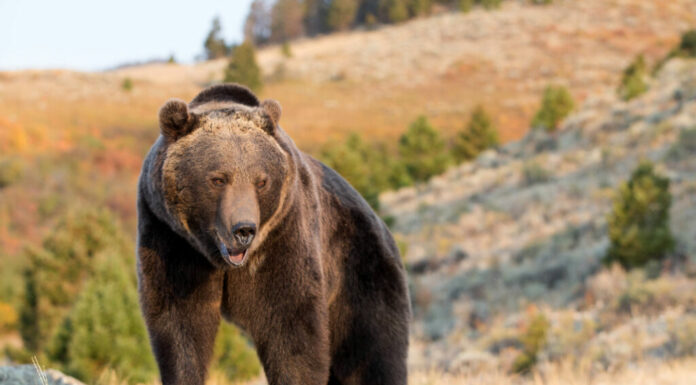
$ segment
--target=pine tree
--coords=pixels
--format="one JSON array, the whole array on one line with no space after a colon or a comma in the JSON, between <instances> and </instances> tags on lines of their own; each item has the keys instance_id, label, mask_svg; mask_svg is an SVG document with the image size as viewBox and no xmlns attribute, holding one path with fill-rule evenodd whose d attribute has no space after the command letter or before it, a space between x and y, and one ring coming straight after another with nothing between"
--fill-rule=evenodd
<instances>
[{"instance_id":1,"label":"pine tree","mask_svg":"<svg viewBox=\"0 0 696 385\"><path fill-rule=\"evenodd\" d=\"M408 8L410 17L415 17L429 14L431 9L432 4L431 0L409 0L408 4Z\"/></svg>"},{"instance_id":2,"label":"pine tree","mask_svg":"<svg viewBox=\"0 0 696 385\"><path fill-rule=\"evenodd\" d=\"M224 82L236 82L247 86L251 89L258 92L262 88L261 71L256 61L254 45L247 41L234 48L228 64L225 70L224 77Z\"/></svg>"},{"instance_id":3,"label":"pine tree","mask_svg":"<svg viewBox=\"0 0 696 385\"><path fill-rule=\"evenodd\" d=\"M500 7L502 0L479 0L479 1L484 8L488 10L496 9Z\"/></svg>"},{"instance_id":4,"label":"pine tree","mask_svg":"<svg viewBox=\"0 0 696 385\"><path fill-rule=\"evenodd\" d=\"M379 5L379 12L381 21L387 23L399 23L404 21L409 18L408 7L406 0L380 0Z\"/></svg>"},{"instance_id":5,"label":"pine tree","mask_svg":"<svg viewBox=\"0 0 696 385\"><path fill-rule=\"evenodd\" d=\"M399 153L407 171L413 181L419 182L428 180L432 176L439 174L445 171L449 164L449 156L445 150L445 143L442 139L439 134L430 124L425 116L420 116L410 125L406 133L402 135L399 141Z\"/></svg>"},{"instance_id":6,"label":"pine tree","mask_svg":"<svg viewBox=\"0 0 696 385\"><path fill-rule=\"evenodd\" d=\"M339 31L348 29L355 20L358 8L358 4L356 0L333 0L328 7L327 18L326 20L328 28L333 31Z\"/></svg>"},{"instance_id":7,"label":"pine tree","mask_svg":"<svg viewBox=\"0 0 696 385\"><path fill-rule=\"evenodd\" d=\"M642 266L652 260L659 260L674 248L674 242L669 225L669 212L671 204L671 195L669 191L669 179L655 173L653 164L645 160L634 170L629 181L621 185L615 198L612 211L608 219L608 225L610 245L606 259L607 263L617 261L627 268Z\"/></svg>"},{"instance_id":8,"label":"pine tree","mask_svg":"<svg viewBox=\"0 0 696 385\"><path fill-rule=\"evenodd\" d=\"M648 90L648 85L645 79L648 77L647 67L643 55L638 55L630 65L624 70L621 83L618 89L618 94L622 99L627 101L643 94Z\"/></svg>"},{"instance_id":9,"label":"pine tree","mask_svg":"<svg viewBox=\"0 0 696 385\"><path fill-rule=\"evenodd\" d=\"M128 241L116 224L116 219L106 211L74 211L67 214L57 225L56 230L44 239L41 246L27 249L25 257L29 261L24 276L25 291L20 305L20 323L19 327L25 348L33 354L41 354L52 347L47 346L54 338L56 331L84 286L85 281L94 271L94 263L98 255L102 254L104 250L111 250L122 258L132 260L132 250Z\"/></svg>"},{"instance_id":10,"label":"pine tree","mask_svg":"<svg viewBox=\"0 0 696 385\"><path fill-rule=\"evenodd\" d=\"M353 133L342 143L332 143L325 146L320 153L320 158L325 164L333 169L346 179L363 197L375 210L379 210L379 194L389 189L395 189L409 185L411 181L402 163L389 156L389 152L382 144L372 145L365 143L357 134Z\"/></svg>"},{"instance_id":11,"label":"pine tree","mask_svg":"<svg viewBox=\"0 0 696 385\"><path fill-rule=\"evenodd\" d=\"M125 380L132 384L152 381L156 372L154 360L149 347L147 335L139 310L135 281L120 256L109 253L102 258L94 276L88 283L79 297L68 317L70 321L65 324L72 332L64 345L64 355L67 359L65 370L69 373L86 382L93 382L107 369L114 371L119 379Z\"/></svg>"},{"instance_id":12,"label":"pine tree","mask_svg":"<svg viewBox=\"0 0 696 385\"><path fill-rule=\"evenodd\" d=\"M228 50L224 40L221 36L221 25L219 17L215 17L212 22L211 29L204 42L204 46L206 58L209 60L225 57L227 54Z\"/></svg>"},{"instance_id":13,"label":"pine tree","mask_svg":"<svg viewBox=\"0 0 696 385\"><path fill-rule=\"evenodd\" d=\"M20 311L19 329L22 340L25 349L31 352L36 352L40 350L42 342L46 336L41 334L39 322L40 313L38 307L38 297L36 285L36 276L32 270L28 269L24 273L24 279L25 287L23 301Z\"/></svg>"},{"instance_id":14,"label":"pine tree","mask_svg":"<svg viewBox=\"0 0 696 385\"><path fill-rule=\"evenodd\" d=\"M491 119L482 106L478 106L474 110L466 129L457 135L453 148L453 156L457 162L467 161L475 158L481 152L489 148L497 146L499 143L498 133L492 123Z\"/></svg>"},{"instance_id":15,"label":"pine tree","mask_svg":"<svg viewBox=\"0 0 696 385\"><path fill-rule=\"evenodd\" d=\"M559 125L564 118L568 116L575 106L570 92L564 86L549 86L545 89L540 109L535 116L531 124L533 128L542 128L549 132L553 132L557 130Z\"/></svg>"},{"instance_id":16,"label":"pine tree","mask_svg":"<svg viewBox=\"0 0 696 385\"><path fill-rule=\"evenodd\" d=\"M687 31L683 35L680 44L678 48L679 54L678 56L680 56L692 58L696 57L696 29Z\"/></svg>"}]
</instances>

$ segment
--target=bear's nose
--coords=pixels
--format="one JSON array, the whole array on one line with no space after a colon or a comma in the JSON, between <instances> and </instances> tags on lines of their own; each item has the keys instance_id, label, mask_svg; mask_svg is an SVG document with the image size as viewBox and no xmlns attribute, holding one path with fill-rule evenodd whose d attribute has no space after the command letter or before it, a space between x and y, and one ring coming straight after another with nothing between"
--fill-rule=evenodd
<instances>
[{"instance_id":1,"label":"bear's nose","mask_svg":"<svg viewBox=\"0 0 696 385\"><path fill-rule=\"evenodd\" d=\"M252 223L245 222L236 224L232 229L232 232L235 238L240 244L243 247L248 247L251 243L254 237L256 230L256 225Z\"/></svg>"}]
</instances>

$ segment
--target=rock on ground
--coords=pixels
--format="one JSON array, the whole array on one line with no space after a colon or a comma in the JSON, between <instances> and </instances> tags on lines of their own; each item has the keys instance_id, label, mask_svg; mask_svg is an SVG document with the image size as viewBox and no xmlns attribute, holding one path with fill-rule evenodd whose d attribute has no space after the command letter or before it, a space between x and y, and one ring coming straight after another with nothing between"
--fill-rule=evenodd
<instances>
[{"instance_id":1,"label":"rock on ground","mask_svg":"<svg viewBox=\"0 0 696 385\"><path fill-rule=\"evenodd\" d=\"M0 384L5 385L42 385L42 382L37 371L33 365L19 365L17 366L6 366L0 367ZM49 369L44 371L47 382L48 385L84 385L83 383L56 370Z\"/></svg>"}]
</instances>

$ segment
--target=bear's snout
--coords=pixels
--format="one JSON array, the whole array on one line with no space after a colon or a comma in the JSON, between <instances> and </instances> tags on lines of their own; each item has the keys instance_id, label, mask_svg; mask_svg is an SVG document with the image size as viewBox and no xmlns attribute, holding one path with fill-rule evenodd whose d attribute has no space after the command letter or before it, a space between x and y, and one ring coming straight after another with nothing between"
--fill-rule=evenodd
<instances>
[{"instance_id":1,"label":"bear's snout","mask_svg":"<svg viewBox=\"0 0 696 385\"><path fill-rule=\"evenodd\" d=\"M240 222L233 226L232 233L235 239L242 248L248 248L250 245L255 235L256 231L256 226L254 223L246 222Z\"/></svg>"}]
</instances>

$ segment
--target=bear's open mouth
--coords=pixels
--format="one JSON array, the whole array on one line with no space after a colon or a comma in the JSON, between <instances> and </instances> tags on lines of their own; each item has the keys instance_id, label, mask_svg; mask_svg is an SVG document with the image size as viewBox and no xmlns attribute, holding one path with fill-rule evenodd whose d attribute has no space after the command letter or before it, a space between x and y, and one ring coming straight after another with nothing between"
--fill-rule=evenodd
<instances>
[{"instance_id":1,"label":"bear's open mouth","mask_svg":"<svg viewBox=\"0 0 696 385\"><path fill-rule=\"evenodd\" d=\"M224 242L220 240L218 243L218 247L221 254L224 260L229 264L236 267L240 266L244 263L246 258L247 250L239 252L231 253L228 248Z\"/></svg>"}]
</instances>

